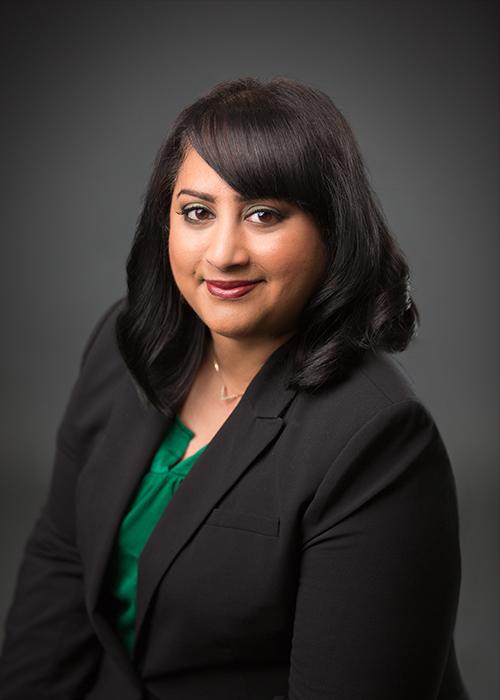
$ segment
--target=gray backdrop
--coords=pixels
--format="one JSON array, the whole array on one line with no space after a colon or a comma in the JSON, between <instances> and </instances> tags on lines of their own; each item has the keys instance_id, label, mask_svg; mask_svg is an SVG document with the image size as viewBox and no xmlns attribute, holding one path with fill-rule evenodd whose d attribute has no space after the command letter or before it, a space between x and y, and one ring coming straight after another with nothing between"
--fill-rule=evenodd
<instances>
[{"instance_id":1,"label":"gray backdrop","mask_svg":"<svg viewBox=\"0 0 500 700\"><path fill-rule=\"evenodd\" d=\"M456 638L463 675L475 700L490 700L499 696L499 615L498 324L499 62L498 58L499 16L494 2L285 1L281 2L139 0L90 2L20 1L2 3L3 47L2 214L2 412L0 616L4 620L24 542L46 493L54 446L55 432L76 374L82 347L99 314L125 291L125 263L155 153L168 127L181 108L222 79L251 75L266 79L279 74L305 81L327 92L349 120L361 146L375 190L412 269L414 295L423 318L419 338L400 356L435 418L454 464L460 506L463 577Z\"/></svg>"}]
</instances>

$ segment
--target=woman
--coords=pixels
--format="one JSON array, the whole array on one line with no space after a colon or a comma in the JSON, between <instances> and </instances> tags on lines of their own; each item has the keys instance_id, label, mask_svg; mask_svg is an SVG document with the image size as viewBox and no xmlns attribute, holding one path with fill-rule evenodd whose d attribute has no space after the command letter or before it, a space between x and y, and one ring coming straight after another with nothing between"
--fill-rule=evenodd
<instances>
[{"instance_id":1,"label":"woman","mask_svg":"<svg viewBox=\"0 0 500 700\"><path fill-rule=\"evenodd\" d=\"M80 371L57 435L57 451L49 497L28 543L9 617L0 673L1 699L221 700L458 700L467 697L456 662L453 634L459 592L460 562L455 484L448 456L433 418L392 353L406 349L420 320L409 290L408 267L371 192L356 141L343 116L322 91L283 77L265 83L248 78L220 83L179 115L156 161L127 267L128 295L111 306L97 324L84 349Z\"/></svg>"}]
</instances>

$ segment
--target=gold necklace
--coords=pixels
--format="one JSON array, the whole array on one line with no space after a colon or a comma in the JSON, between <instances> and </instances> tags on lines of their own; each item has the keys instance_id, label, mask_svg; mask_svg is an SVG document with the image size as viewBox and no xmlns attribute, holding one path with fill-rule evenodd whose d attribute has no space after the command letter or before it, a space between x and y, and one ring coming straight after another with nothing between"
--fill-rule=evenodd
<instances>
[{"instance_id":1,"label":"gold necklace","mask_svg":"<svg viewBox=\"0 0 500 700\"><path fill-rule=\"evenodd\" d=\"M236 394L232 394L228 395L226 392L226 387L224 383L218 362L215 356L215 351L214 356L213 364L215 369L219 376L221 381L221 385L220 400L225 401L243 396L243 393Z\"/></svg>"}]
</instances>

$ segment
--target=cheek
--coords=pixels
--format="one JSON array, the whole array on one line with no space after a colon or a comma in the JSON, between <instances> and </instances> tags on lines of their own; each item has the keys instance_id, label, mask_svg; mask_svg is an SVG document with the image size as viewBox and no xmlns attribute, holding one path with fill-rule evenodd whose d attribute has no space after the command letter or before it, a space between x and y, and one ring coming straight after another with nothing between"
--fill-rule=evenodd
<instances>
[{"instance_id":1,"label":"cheek","mask_svg":"<svg viewBox=\"0 0 500 700\"><path fill-rule=\"evenodd\" d=\"M168 251L171 268L180 272L190 273L198 258L196 247L190 244L186 237L182 235L182 232L171 231L168 240Z\"/></svg>"},{"instance_id":2,"label":"cheek","mask_svg":"<svg viewBox=\"0 0 500 700\"><path fill-rule=\"evenodd\" d=\"M304 283L311 278L316 278L319 274L324 263L324 254L317 241L308 238L300 241L296 245L277 251L273 257L272 268L276 275L285 279L292 281Z\"/></svg>"}]
</instances>

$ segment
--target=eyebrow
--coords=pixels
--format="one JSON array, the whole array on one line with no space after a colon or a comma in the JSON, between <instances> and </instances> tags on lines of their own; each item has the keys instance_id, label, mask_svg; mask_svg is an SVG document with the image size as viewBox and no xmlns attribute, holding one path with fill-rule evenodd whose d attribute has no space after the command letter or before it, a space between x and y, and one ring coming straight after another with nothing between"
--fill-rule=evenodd
<instances>
[{"instance_id":1,"label":"eyebrow","mask_svg":"<svg viewBox=\"0 0 500 700\"><path fill-rule=\"evenodd\" d=\"M216 201L216 197L213 196L207 193L189 189L181 189L177 195L177 199L181 194L188 194L213 203ZM240 195L236 194L234 198L238 201L241 202L255 201L258 198L247 198Z\"/></svg>"}]
</instances>

